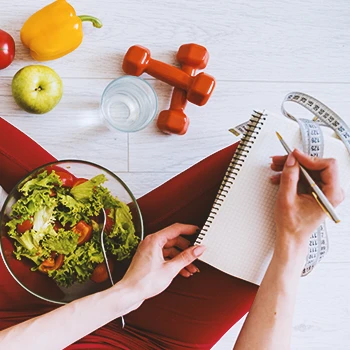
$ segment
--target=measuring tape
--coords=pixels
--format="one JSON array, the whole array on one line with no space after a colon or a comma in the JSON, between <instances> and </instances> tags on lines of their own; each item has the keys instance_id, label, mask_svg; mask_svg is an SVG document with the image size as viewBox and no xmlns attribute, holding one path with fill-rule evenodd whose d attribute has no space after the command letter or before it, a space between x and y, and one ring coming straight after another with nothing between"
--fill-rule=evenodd
<instances>
[{"instance_id":1,"label":"measuring tape","mask_svg":"<svg viewBox=\"0 0 350 350\"><path fill-rule=\"evenodd\" d=\"M285 107L285 102L293 102L297 103L305 108L309 111L314 115L313 121L319 124L329 127L334 130L338 137L342 140L350 154L350 129L346 123L338 115L325 105L321 102L314 98L306 94L298 92L292 92L287 95L282 103L281 109L283 114L289 118L293 120L298 120L292 114L288 113Z\"/></svg>"},{"instance_id":2,"label":"measuring tape","mask_svg":"<svg viewBox=\"0 0 350 350\"><path fill-rule=\"evenodd\" d=\"M298 92L293 92L288 94L282 102L281 111L287 117L298 122L301 134L304 154L305 153L313 157L323 157L324 149L324 139L322 130L319 126L326 126L334 130L336 134L343 142L350 154L350 129L346 123L334 112L320 101L306 94ZM305 264L301 276L305 276L311 272L317 264L326 254L329 248L329 244L325 221L312 234L309 241L309 249ZM313 120L297 118L287 111L285 106L286 102L293 102L302 106L314 115ZM247 130L246 128L248 121L228 130L237 136L244 134Z\"/></svg>"}]
</instances>

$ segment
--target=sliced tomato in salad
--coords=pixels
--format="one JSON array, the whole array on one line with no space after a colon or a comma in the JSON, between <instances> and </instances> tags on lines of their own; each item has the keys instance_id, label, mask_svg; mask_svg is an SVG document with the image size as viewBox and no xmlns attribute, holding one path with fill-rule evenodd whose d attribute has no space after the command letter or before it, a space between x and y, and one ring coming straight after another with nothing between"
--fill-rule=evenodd
<instances>
[{"instance_id":1,"label":"sliced tomato in salad","mask_svg":"<svg viewBox=\"0 0 350 350\"><path fill-rule=\"evenodd\" d=\"M57 175L58 175L62 183L62 186L68 188L72 188L75 180L74 176L72 174L65 172L61 172L57 171L56 174Z\"/></svg>"},{"instance_id":2,"label":"sliced tomato in salad","mask_svg":"<svg viewBox=\"0 0 350 350\"><path fill-rule=\"evenodd\" d=\"M73 176L69 171L64 168L61 167L56 165L50 165L44 168L44 170L46 170L48 174L51 174L53 170L54 171L57 173L58 172L64 172L72 175Z\"/></svg>"},{"instance_id":3,"label":"sliced tomato in salad","mask_svg":"<svg viewBox=\"0 0 350 350\"><path fill-rule=\"evenodd\" d=\"M48 271L53 271L58 269L62 267L64 260L64 255L62 254L57 254L56 252L52 252L50 257L42 262L39 266L38 270L43 273L48 273Z\"/></svg>"},{"instance_id":4,"label":"sliced tomato in salad","mask_svg":"<svg viewBox=\"0 0 350 350\"><path fill-rule=\"evenodd\" d=\"M75 181L76 181L76 177L68 171L65 169L56 165L50 165L45 168L45 169L49 175L50 174L54 171L59 176L61 181L62 181L62 185L63 187L72 188Z\"/></svg>"},{"instance_id":5,"label":"sliced tomato in salad","mask_svg":"<svg viewBox=\"0 0 350 350\"><path fill-rule=\"evenodd\" d=\"M105 262L97 264L90 278L93 282L97 283L101 283L105 281L109 278L108 273ZM109 268L112 274L114 267L114 266L113 262L109 259L108 262Z\"/></svg>"},{"instance_id":6,"label":"sliced tomato in salad","mask_svg":"<svg viewBox=\"0 0 350 350\"><path fill-rule=\"evenodd\" d=\"M79 234L78 245L81 245L89 240L91 240L90 239L92 235L92 226L86 223L85 221L81 220L74 226L73 225L72 231L78 234L78 236Z\"/></svg>"},{"instance_id":7,"label":"sliced tomato in salad","mask_svg":"<svg viewBox=\"0 0 350 350\"><path fill-rule=\"evenodd\" d=\"M57 233L59 229L63 228L62 224L58 221L55 221L53 228Z\"/></svg>"},{"instance_id":8,"label":"sliced tomato in salad","mask_svg":"<svg viewBox=\"0 0 350 350\"><path fill-rule=\"evenodd\" d=\"M28 219L26 220L25 220L21 223L19 225L18 223L16 228L18 233L22 234L31 229L32 229L33 225L33 221L32 219Z\"/></svg>"},{"instance_id":9,"label":"sliced tomato in salad","mask_svg":"<svg viewBox=\"0 0 350 350\"><path fill-rule=\"evenodd\" d=\"M74 183L73 186L74 187L86 182L89 181L88 179L84 178L76 178Z\"/></svg>"}]
</instances>

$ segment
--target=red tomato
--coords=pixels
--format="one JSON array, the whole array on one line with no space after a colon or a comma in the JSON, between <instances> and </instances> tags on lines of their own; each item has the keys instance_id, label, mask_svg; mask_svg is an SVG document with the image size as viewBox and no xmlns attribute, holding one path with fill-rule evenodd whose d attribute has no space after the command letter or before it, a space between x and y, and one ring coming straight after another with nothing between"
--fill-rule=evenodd
<instances>
[{"instance_id":1,"label":"red tomato","mask_svg":"<svg viewBox=\"0 0 350 350\"><path fill-rule=\"evenodd\" d=\"M74 183L73 186L74 187L79 185L88 181L88 179L84 178L77 178Z\"/></svg>"},{"instance_id":2,"label":"red tomato","mask_svg":"<svg viewBox=\"0 0 350 350\"><path fill-rule=\"evenodd\" d=\"M111 210L109 209L107 209L105 210L106 214L106 219L105 232L108 234L110 234L113 230L114 225L115 221L109 216L107 215L109 215Z\"/></svg>"},{"instance_id":3,"label":"red tomato","mask_svg":"<svg viewBox=\"0 0 350 350\"><path fill-rule=\"evenodd\" d=\"M58 221L55 221L55 223L53 227L53 228L57 233L59 229L63 228L62 224Z\"/></svg>"},{"instance_id":4,"label":"red tomato","mask_svg":"<svg viewBox=\"0 0 350 350\"><path fill-rule=\"evenodd\" d=\"M57 171L56 174L57 175L58 175L62 183L62 185L63 187L72 188L74 183L74 178L72 174L65 172L61 172Z\"/></svg>"},{"instance_id":5,"label":"red tomato","mask_svg":"<svg viewBox=\"0 0 350 350\"><path fill-rule=\"evenodd\" d=\"M112 218L107 216L106 219L105 232L109 235L113 230L115 221L114 223L114 220Z\"/></svg>"},{"instance_id":6,"label":"red tomato","mask_svg":"<svg viewBox=\"0 0 350 350\"><path fill-rule=\"evenodd\" d=\"M103 263L101 263L97 264L90 278L93 282L97 283L101 283L105 281L109 278L107 269L104 261ZM108 260L108 264L111 272L112 274L114 267L114 265L111 260Z\"/></svg>"},{"instance_id":7,"label":"red tomato","mask_svg":"<svg viewBox=\"0 0 350 350\"><path fill-rule=\"evenodd\" d=\"M15 44L14 40L11 35L4 31L0 29L0 69L3 69L9 66L12 62L14 58L15 54Z\"/></svg>"},{"instance_id":8,"label":"red tomato","mask_svg":"<svg viewBox=\"0 0 350 350\"><path fill-rule=\"evenodd\" d=\"M81 220L72 228L72 231L78 234L79 235L78 244L79 245L81 245L86 242L91 238L92 232L92 226L88 225L85 221Z\"/></svg>"},{"instance_id":9,"label":"red tomato","mask_svg":"<svg viewBox=\"0 0 350 350\"><path fill-rule=\"evenodd\" d=\"M59 172L65 172L69 174L70 174L70 172L66 170L66 169L56 165L50 165L41 170L41 172L45 170L46 170L49 175L50 173L51 175L52 171Z\"/></svg>"},{"instance_id":10,"label":"red tomato","mask_svg":"<svg viewBox=\"0 0 350 350\"><path fill-rule=\"evenodd\" d=\"M54 252L52 252L51 255L51 257L42 262L38 268L40 272L48 274L48 271L53 271L58 269L63 265L64 259L64 255L62 254L58 254Z\"/></svg>"},{"instance_id":11,"label":"red tomato","mask_svg":"<svg viewBox=\"0 0 350 350\"><path fill-rule=\"evenodd\" d=\"M73 185L76 180L75 176L65 169L56 165L52 165L45 167L42 171L46 170L48 174L51 174L53 170L59 176L64 184L62 185L65 187L73 187ZM65 186L65 182L67 182L67 186Z\"/></svg>"},{"instance_id":12,"label":"red tomato","mask_svg":"<svg viewBox=\"0 0 350 350\"><path fill-rule=\"evenodd\" d=\"M21 224L17 224L17 226L16 228L18 233L22 234L31 229L32 229L33 225L33 221L30 219L26 219L28 220L24 220Z\"/></svg>"},{"instance_id":13,"label":"red tomato","mask_svg":"<svg viewBox=\"0 0 350 350\"><path fill-rule=\"evenodd\" d=\"M58 194L57 193L54 189L50 189L49 195L50 197L54 197Z\"/></svg>"}]
</instances>

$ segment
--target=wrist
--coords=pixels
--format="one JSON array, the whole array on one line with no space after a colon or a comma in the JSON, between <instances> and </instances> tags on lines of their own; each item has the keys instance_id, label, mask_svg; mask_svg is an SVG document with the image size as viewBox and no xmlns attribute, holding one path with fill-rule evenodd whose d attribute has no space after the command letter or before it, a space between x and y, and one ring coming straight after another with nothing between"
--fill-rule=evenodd
<instances>
[{"instance_id":1,"label":"wrist","mask_svg":"<svg viewBox=\"0 0 350 350\"><path fill-rule=\"evenodd\" d=\"M279 264L286 265L294 265L303 267L305 262L308 250L308 240L301 240L296 239L295 235L291 234L289 235L284 233L282 234L278 232L277 235L274 252L273 256L275 260L279 262Z\"/></svg>"},{"instance_id":2,"label":"wrist","mask_svg":"<svg viewBox=\"0 0 350 350\"><path fill-rule=\"evenodd\" d=\"M105 295L108 300L108 304L110 308L113 308L115 313L115 317L119 317L137 309L139 307L140 307L144 300L141 296L139 291L133 286L126 282L122 280L116 284L112 287L104 291Z\"/></svg>"}]
</instances>

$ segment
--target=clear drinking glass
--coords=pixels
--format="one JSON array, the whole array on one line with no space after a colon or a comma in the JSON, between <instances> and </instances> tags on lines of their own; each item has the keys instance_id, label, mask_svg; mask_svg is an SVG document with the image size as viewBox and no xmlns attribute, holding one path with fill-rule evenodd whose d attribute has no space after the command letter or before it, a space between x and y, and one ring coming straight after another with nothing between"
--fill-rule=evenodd
<instances>
[{"instance_id":1,"label":"clear drinking glass","mask_svg":"<svg viewBox=\"0 0 350 350\"><path fill-rule=\"evenodd\" d=\"M133 132L138 131L146 127L156 116L158 105L158 101L156 93L149 83L142 79L134 76L123 76L111 82L106 88L103 93L100 107L102 119L110 129L125 132Z\"/></svg>"}]
</instances>

